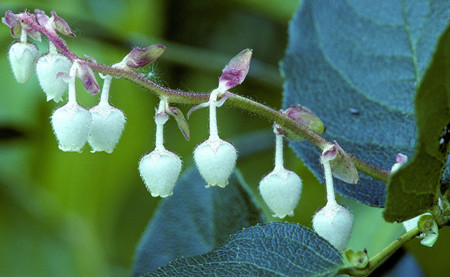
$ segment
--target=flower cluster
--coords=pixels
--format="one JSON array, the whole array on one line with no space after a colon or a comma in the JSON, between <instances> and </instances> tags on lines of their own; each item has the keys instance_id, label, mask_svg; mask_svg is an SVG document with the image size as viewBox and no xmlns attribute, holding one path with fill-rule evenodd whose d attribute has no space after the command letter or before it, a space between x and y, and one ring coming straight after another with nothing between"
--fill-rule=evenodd
<instances>
[{"instance_id":1,"label":"flower cluster","mask_svg":"<svg viewBox=\"0 0 450 277\"><path fill-rule=\"evenodd\" d=\"M209 101L192 108L188 116L195 110L202 107L209 107L210 136L207 140L197 146L194 152L194 160L201 175L207 184L206 187L217 186L224 188L228 184L228 180L235 167L237 156L237 152L232 144L219 138L218 131L216 113L216 107L220 107L228 97L232 96L227 90L241 83L246 77L249 67L252 52L250 49L246 49L233 58L228 65L224 68L222 76L220 79L218 88L211 92ZM157 127L156 132L155 149L150 153L144 156L139 163L139 170L142 178L152 196L157 196L166 197L172 195L175 184L181 170L181 161L178 156L171 152L166 150L163 145L163 126L168 119L168 114L173 116L177 121L180 128L187 139L189 139L189 131L187 123L179 110L173 107L169 107L166 99L162 98L158 109L155 115L155 120ZM217 101L217 97L222 97L221 101Z\"/></svg>"},{"instance_id":2,"label":"flower cluster","mask_svg":"<svg viewBox=\"0 0 450 277\"><path fill-rule=\"evenodd\" d=\"M120 139L125 123L125 116L123 112L109 103L109 92L113 77L109 75L99 75L104 80L99 105L87 109L78 104L76 97L76 78L80 79L88 92L96 94L100 89L90 65L98 63L92 58L88 57L91 61L79 58L69 50L59 35L74 36L67 23L53 12L49 18L43 11L37 10L32 14L27 12L16 14L8 11L1 21L11 28L12 37L21 39L9 48L9 58L14 75L19 83L26 83L35 71L48 101L61 102L68 93L67 103L55 110L51 118L51 124L59 144L59 148L64 151L81 152L86 142L91 146L92 152L102 151L111 153ZM194 150L194 160L207 185L225 187L228 183L228 179L234 169L237 158L237 152L233 145L221 139L218 134L216 115L216 107L220 107L232 95L228 90L243 82L248 72L252 51L246 49L233 58L224 69L217 88L211 92L209 101L194 108L209 106L210 112L210 137ZM189 139L189 126L181 111L175 107L170 107L166 98L161 97L160 104L155 115L156 131L155 149L141 158L138 168L141 176L152 196L166 197L171 195L177 179L181 171L181 160L177 155L165 149L163 142L163 127L170 115L175 118L184 136ZM120 62L113 65L111 69L129 70L140 68L156 60L164 52L165 46L153 45L145 49L135 48ZM40 40L41 32L49 38L49 51L39 57L38 48L27 40L29 36L36 40Z\"/></svg>"},{"instance_id":3,"label":"flower cluster","mask_svg":"<svg viewBox=\"0 0 450 277\"><path fill-rule=\"evenodd\" d=\"M123 112L109 103L109 93L113 75L99 75L103 80L99 105L87 109L78 104L76 98L76 78L80 79L88 92L95 94L101 90L92 69L98 64L93 58L81 59L69 50L59 35L74 36L67 23L53 12L50 18L42 11L36 10L34 14L27 13L15 14L8 11L2 21L11 28L11 35L20 40L10 45L9 58L14 76L19 83L26 83L36 70L40 86L45 93L48 101L61 102L68 93L67 103L55 110L51 118L51 123L61 150L65 151L80 152L87 142L94 152L102 151L111 153L120 139L126 120ZM197 105L189 111L188 116L194 111L203 107L209 107L209 138L197 146L193 153L194 161L207 187L218 186L224 188L236 165L237 151L233 145L219 137L216 111L217 107L221 107L228 98L236 96L228 91L243 82L249 70L252 50L245 49L233 58L224 68L217 88L210 93L208 102ZM315 231L327 240L339 250L343 250L349 239L353 222L352 213L335 201L332 175L348 183L356 183L359 179L356 169L347 154L335 143L324 150L321 156L321 162L324 168L327 191L327 204L314 215L312 224ZM170 106L167 98L160 94L160 102L154 117L156 128L155 148L140 159L138 169L144 183L153 197L167 197L173 194L174 187L182 169L182 161L177 155L164 147L164 125L172 115L185 137L189 141L189 126L183 114L178 108ZM276 217L283 218L287 215L292 216L301 196L303 182L295 172L285 169L283 161L283 137L302 141L304 138L275 124L273 128L276 138L274 170L264 176L259 185L260 195ZM164 52L165 46L153 45L143 49L135 48L120 62L113 65L110 70L124 70L130 72L134 69L142 67L156 60ZM280 113L320 135L325 131L325 127L318 117L308 109L299 105L295 105ZM49 38L49 52L39 56L38 47L28 41L28 36L38 41L42 32Z\"/></svg>"}]
</instances>

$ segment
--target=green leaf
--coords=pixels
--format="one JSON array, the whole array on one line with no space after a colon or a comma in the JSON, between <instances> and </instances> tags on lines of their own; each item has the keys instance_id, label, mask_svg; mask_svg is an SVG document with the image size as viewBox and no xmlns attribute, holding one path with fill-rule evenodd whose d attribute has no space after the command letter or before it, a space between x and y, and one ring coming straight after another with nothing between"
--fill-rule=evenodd
<instances>
[{"instance_id":1,"label":"green leaf","mask_svg":"<svg viewBox=\"0 0 450 277\"><path fill-rule=\"evenodd\" d=\"M135 257L134 276L138 276L144 273L155 270L159 267L165 265L174 259L203 254L223 244L229 236L245 227L249 227L258 223L264 222L263 214L253 200L251 193L238 170L233 174L229 184L224 189L215 187L206 189L205 183L195 168L190 168L182 176L175 187L173 196L163 200L149 223L137 249Z\"/></svg>"},{"instance_id":2,"label":"green leaf","mask_svg":"<svg viewBox=\"0 0 450 277\"><path fill-rule=\"evenodd\" d=\"M324 138L330 141L336 140L344 150L374 165L387 170L395 163L396 153L402 153L412 157L416 140L416 128L413 103L416 89L421 82L434 54L439 38L449 24L450 12L450 1L399 1L360 1L319 1L305 0L291 22L289 30L289 44L282 65L282 70L286 78L283 97L283 106L288 107L294 104L301 104L312 110L324 123L327 128ZM348 185L336 179L336 191L343 195L369 205L383 207L385 202L386 184L362 173L358 185ZM320 181L322 178L322 171L319 161L320 151L309 144L300 142L292 142L291 145L296 153L308 166Z\"/></svg>"},{"instance_id":3,"label":"green leaf","mask_svg":"<svg viewBox=\"0 0 450 277\"><path fill-rule=\"evenodd\" d=\"M338 251L325 240L309 229L301 225L289 223L272 223L267 225L259 225L244 230L232 236L223 246L203 255L178 259L159 269L143 276L334 276L342 264L342 258Z\"/></svg>"},{"instance_id":4,"label":"green leaf","mask_svg":"<svg viewBox=\"0 0 450 277\"><path fill-rule=\"evenodd\" d=\"M449 27L440 40L438 49L433 58L433 62L427 71L417 93L415 101L416 117L418 129L418 141L415 154L406 165L393 174L388 183L388 191L384 216L387 221L404 221L427 211L437 204L440 190L442 175L448 155L450 138L448 133L450 127L450 29Z\"/></svg>"}]
</instances>

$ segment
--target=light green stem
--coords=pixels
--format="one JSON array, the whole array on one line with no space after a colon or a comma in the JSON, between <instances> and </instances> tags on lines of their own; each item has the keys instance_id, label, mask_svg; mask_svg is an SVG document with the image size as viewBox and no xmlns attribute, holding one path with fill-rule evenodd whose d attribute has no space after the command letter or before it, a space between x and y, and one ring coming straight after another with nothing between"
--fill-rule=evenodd
<instances>
[{"instance_id":1,"label":"light green stem","mask_svg":"<svg viewBox=\"0 0 450 277\"><path fill-rule=\"evenodd\" d=\"M284 170L284 166L283 149L283 135L277 134L276 133L276 138L275 157L275 166L274 170L277 171L279 171Z\"/></svg>"},{"instance_id":2,"label":"light green stem","mask_svg":"<svg viewBox=\"0 0 450 277\"><path fill-rule=\"evenodd\" d=\"M385 248L370 259L367 267L363 269L359 269L355 267L346 267L339 270L338 274L346 274L352 276L367 276L379 266L396 251L407 242L416 237L420 232L418 228L416 227L407 232L400 237L395 240Z\"/></svg>"},{"instance_id":3,"label":"light green stem","mask_svg":"<svg viewBox=\"0 0 450 277\"><path fill-rule=\"evenodd\" d=\"M155 145L155 149L160 151L165 150L164 143L164 126L165 122L159 122L155 119L156 125ZM158 109L156 112L155 117L164 113L165 113L165 108L167 104L167 103L166 99L162 98L161 98Z\"/></svg>"},{"instance_id":4,"label":"light green stem","mask_svg":"<svg viewBox=\"0 0 450 277\"><path fill-rule=\"evenodd\" d=\"M209 120L210 134L209 139L216 140L214 139L219 139L218 132L217 121L216 102L218 94L218 90L216 89L211 92L209 102Z\"/></svg>"},{"instance_id":5,"label":"light green stem","mask_svg":"<svg viewBox=\"0 0 450 277\"><path fill-rule=\"evenodd\" d=\"M327 205L328 203L337 205L337 203L335 197L335 193L334 189L333 178L331 168L330 161L324 161L324 159L322 159L322 163L324 170L324 174L326 186L327 196Z\"/></svg>"}]
</instances>

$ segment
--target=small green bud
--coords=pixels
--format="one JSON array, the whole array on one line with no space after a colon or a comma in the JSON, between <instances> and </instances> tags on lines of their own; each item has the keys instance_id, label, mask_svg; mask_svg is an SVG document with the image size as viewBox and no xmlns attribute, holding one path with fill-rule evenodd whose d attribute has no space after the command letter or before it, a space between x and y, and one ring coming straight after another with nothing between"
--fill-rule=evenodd
<instances>
[{"instance_id":1,"label":"small green bud","mask_svg":"<svg viewBox=\"0 0 450 277\"><path fill-rule=\"evenodd\" d=\"M361 251L355 252L351 249L349 249L345 251L345 256L348 262L353 266L359 269L363 269L367 267L369 263L369 258L365 249L365 251Z\"/></svg>"},{"instance_id":2,"label":"small green bud","mask_svg":"<svg viewBox=\"0 0 450 277\"><path fill-rule=\"evenodd\" d=\"M433 216L429 214L427 214L420 216L420 218L418 221L417 226L422 233L424 234L424 238L421 240L421 244L430 247L432 247L437 240L439 235L439 229L437 224Z\"/></svg>"},{"instance_id":3,"label":"small green bud","mask_svg":"<svg viewBox=\"0 0 450 277\"><path fill-rule=\"evenodd\" d=\"M325 132L325 127L322 121L312 111L305 107L300 105L295 105L290 107L283 112L282 113L296 121L298 123L303 125L314 132L320 135ZM282 134L292 140L296 141L300 141L305 140L305 138L286 129L287 130L281 129L283 128L278 127L278 134Z\"/></svg>"}]
</instances>

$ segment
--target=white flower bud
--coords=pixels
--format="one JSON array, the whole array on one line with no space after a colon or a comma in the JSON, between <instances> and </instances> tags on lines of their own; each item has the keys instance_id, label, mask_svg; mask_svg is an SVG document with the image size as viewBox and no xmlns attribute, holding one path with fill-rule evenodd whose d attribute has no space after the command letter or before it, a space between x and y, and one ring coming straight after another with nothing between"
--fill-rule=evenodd
<instances>
[{"instance_id":1,"label":"white flower bud","mask_svg":"<svg viewBox=\"0 0 450 277\"><path fill-rule=\"evenodd\" d=\"M180 173L182 164L180 159L176 154L164 149L157 149L142 157L139 163L139 172L148 190L154 198L159 196L163 198L173 195L173 189Z\"/></svg>"},{"instance_id":2,"label":"white flower bud","mask_svg":"<svg viewBox=\"0 0 450 277\"><path fill-rule=\"evenodd\" d=\"M35 69L36 61L39 55L39 51L37 47L33 44L25 42L17 42L12 44L9 50L9 59L13 73L18 83L24 84L28 82L32 75Z\"/></svg>"},{"instance_id":3,"label":"white flower bud","mask_svg":"<svg viewBox=\"0 0 450 277\"><path fill-rule=\"evenodd\" d=\"M297 174L292 171L284 169L279 170L275 170L265 176L261 181L259 187L260 192L264 200L273 213L274 217L284 218L286 215L293 216L294 214L294 209L296 208L300 198L302 189L302 180Z\"/></svg>"},{"instance_id":4,"label":"white flower bud","mask_svg":"<svg viewBox=\"0 0 450 277\"><path fill-rule=\"evenodd\" d=\"M224 188L228 184L228 180L235 167L237 156L237 152L234 146L230 143L217 138L211 139L211 138L197 146L194 152L194 159L197 167L202 177L207 183L206 187L217 186Z\"/></svg>"},{"instance_id":5,"label":"white flower bud","mask_svg":"<svg viewBox=\"0 0 450 277\"><path fill-rule=\"evenodd\" d=\"M70 60L63 55L58 53L54 54L49 53L40 57L36 65L36 70L38 79L41 87L47 96L47 101L54 100L55 102L59 102L64 94L68 88L68 84L61 78L57 78L57 74L61 72L69 74L70 69L72 64Z\"/></svg>"},{"instance_id":6,"label":"white flower bud","mask_svg":"<svg viewBox=\"0 0 450 277\"><path fill-rule=\"evenodd\" d=\"M396 158L396 162L391 168L391 174L395 173L397 171L407 162L408 158L407 156L400 153L398 153Z\"/></svg>"},{"instance_id":7,"label":"white flower bud","mask_svg":"<svg viewBox=\"0 0 450 277\"><path fill-rule=\"evenodd\" d=\"M94 107L89 110L91 114L92 118L92 124L90 133L88 137L88 141L92 148L92 153L99 151L104 151L108 153L112 152L119 140L122 134L126 120L124 114L121 110L114 107L106 103L101 103Z\"/></svg>"},{"instance_id":8,"label":"white flower bud","mask_svg":"<svg viewBox=\"0 0 450 277\"><path fill-rule=\"evenodd\" d=\"M321 209L314 215L312 223L315 232L332 244L336 248L340 251L344 250L350 238L351 233L353 225L353 217L350 211L344 207L340 205L335 202L328 202L326 206Z\"/></svg>"},{"instance_id":9,"label":"white flower bud","mask_svg":"<svg viewBox=\"0 0 450 277\"><path fill-rule=\"evenodd\" d=\"M86 142L90 129L92 120L89 111L79 105L75 102L69 102L69 103L57 109L53 114L51 118L51 121L54 132L59 142L59 148L64 151L81 152L81 149Z\"/></svg>"}]
</instances>

